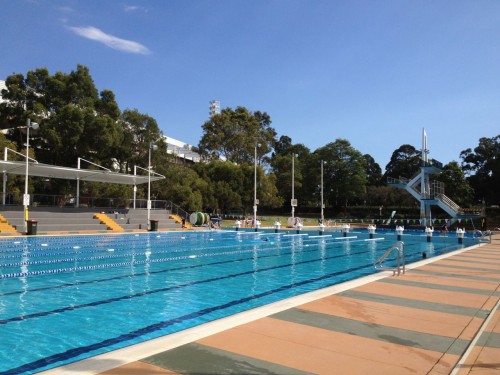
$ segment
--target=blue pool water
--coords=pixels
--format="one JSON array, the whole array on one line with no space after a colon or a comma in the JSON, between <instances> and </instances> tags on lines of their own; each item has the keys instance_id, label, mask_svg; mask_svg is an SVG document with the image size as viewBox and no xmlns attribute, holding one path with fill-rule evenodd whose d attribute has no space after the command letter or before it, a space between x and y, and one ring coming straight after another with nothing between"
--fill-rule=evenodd
<instances>
[{"instance_id":1,"label":"blue pool water","mask_svg":"<svg viewBox=\"0 0 500 375\"><path fill-rule=\"evenodd\" d=\"M394 233L375 234L375 240L370 240L367 233L353 232L345 238L339 233L327 233L319 237L317 232L287 233L228 231L207 231L203 232L154 232L134 234L8 238L0 240L0 374L30 374L172 333L249 309L374 273L373 263L397 241ZM423 250L431 257L472 245L475 241L466 238L460 246L455 238L434 237L430 243L421 235L404 236L407 263L421 260ZM396 260L388 257L388 265Z\"/></svg>"}]
</instances>

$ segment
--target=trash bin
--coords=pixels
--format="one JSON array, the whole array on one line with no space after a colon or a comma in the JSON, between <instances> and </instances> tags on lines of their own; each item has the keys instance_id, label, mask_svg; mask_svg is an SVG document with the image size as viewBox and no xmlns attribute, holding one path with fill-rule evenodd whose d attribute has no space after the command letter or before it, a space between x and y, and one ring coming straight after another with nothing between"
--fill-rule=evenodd
<instances>
[{"instance_id":1,"label":"trash bin","mask_svg":"<svg viewBox=\"0 0 500 375\"><path fill-rule=\"evenodd\" d=\"M37 227L38 221L36 220L27 220L27 235L36 235L37 233Z\"/></svg>"},{"instance_id":2,"label":"trash bin","mask_svg":"<svg viewBox=\"0 0 500 375\"><path fill-rule=\"evenodd\" d=\"M149 231L158 231L158 220L156 220L150 219L150 226Z\"/></svg>"}]
</instances>

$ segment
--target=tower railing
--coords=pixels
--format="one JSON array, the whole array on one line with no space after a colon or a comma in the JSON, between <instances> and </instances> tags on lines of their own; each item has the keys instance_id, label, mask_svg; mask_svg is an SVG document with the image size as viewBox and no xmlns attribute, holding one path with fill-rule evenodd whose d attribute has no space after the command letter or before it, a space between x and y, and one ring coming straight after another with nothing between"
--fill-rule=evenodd
<instances>
[{"instance_id":1,"label":"tower railing","mask_svg":"<svg viewBox=\"0 0 500 375\"><path fill-rule=\"evenodd\" d=\"M435 198L442 202L447 206L453 210L454 212L459 213L462 211L460 206L457 204L444 194L436 194L436 196Z\"/></svg>"}]
</instances>

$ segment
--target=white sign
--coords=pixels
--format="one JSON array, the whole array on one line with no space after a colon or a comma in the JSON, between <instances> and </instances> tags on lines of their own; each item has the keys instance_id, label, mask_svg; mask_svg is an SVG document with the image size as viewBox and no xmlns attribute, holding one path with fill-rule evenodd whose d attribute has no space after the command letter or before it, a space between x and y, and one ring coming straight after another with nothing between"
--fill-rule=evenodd
<instances>
[{"instance_id":1,"label":"white sign","mask_svg":"<svg viewBox=\"0 0 500 375\"><path fill-rule=\"evenodd\" d=\"M25 206L29 206L30 202L30 195L28 194L23 194L23 205Z\"/></svg>"},{"instance_id":2,"label":"white sign","mask_svg":"<svg viewBox=\"0 0 500 375\"><path fill-rule=\"evenodd\" d=\"M297 199L291 199L291 206L293 207L297 207L298 202Z\"/></svg>"},{"instance_id":3,"label":"white sign","mask_svg":"<svg viewBox=\"0 0 500 375\"><path fill-rule=\"evenodd\" d=\"M147 203L147 209L151 209L151 200L148 200Z\"/></svg>"}]
</instances>

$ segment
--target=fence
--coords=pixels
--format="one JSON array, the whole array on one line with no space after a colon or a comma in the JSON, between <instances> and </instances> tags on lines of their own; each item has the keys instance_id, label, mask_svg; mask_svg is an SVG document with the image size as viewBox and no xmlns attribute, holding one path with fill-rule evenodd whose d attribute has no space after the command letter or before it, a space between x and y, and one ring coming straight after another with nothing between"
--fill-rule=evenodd
<instances>
[{"instance_id":1,"label":"fence","mask_svg":"<svg viewBox=\"0 0 500 375\"><path fill-rule=\"evenodd\" d=\"M79 208L93 208L109 210L134 209L134 199L99 197L87 197L81 196L79 200ZM52 195L32 194L30 203L32 207L77 207L76 202L76 197L65 195ZM189 215L187 212L173 202L165 200L151 200L151 210L166 210L183 218L187 219ZM5 204L10 206L23 205L23 199L22 194L7 193L5 197ZM135 209L147 209L147 199L135 199Z\"/></svg>"}]
</instances>

